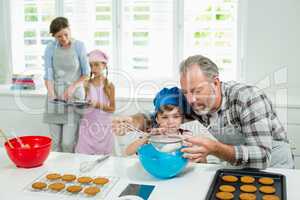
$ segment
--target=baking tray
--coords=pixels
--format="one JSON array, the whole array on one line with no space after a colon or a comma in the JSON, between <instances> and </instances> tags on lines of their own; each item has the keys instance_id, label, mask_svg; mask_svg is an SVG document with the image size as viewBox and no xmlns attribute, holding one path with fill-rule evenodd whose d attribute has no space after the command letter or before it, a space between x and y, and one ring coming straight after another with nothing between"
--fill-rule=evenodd
<instances>
[{"instance_id":1,"label":"baking tray","mask_svg":"<svg viewBox=\"0 0 300 200\"><path fill-rule=\"evenodd\" d=\"M266 177L271 178L274 180L274 184L272 186L276 188L276 192L274 194L278 196L281 200L285 200L287 199L286 190L286 179L284 175L277 173L272 173L261 171L257 169L249 168L245 168L247 169L218 169L211 184L208 192L205 199L208 200L216 200L216 193L220 191L219 190L220 185L231 185L235 187L237 189L232 193L234 196L233 200L238 200L239 196L242 191L240 191L240 186L246 184L241 182L240 181L240 177L245 176L251 176L255 178L255 183L251 183L257 187L257 191L255 193L251 193L256 195L256 199L261 199L264 194L259 191L259 187L263 185L262 184L258 182L258 179L262 177ZM226 182L222 180L222 176L224 176L225 175L232 175L237 177L239 181L232 183Z\"/></svg>"},{"instance_id":2,"label":"baking tray","mask_svg":"<svg viewBox=\"0 0 300 200\"><path fill-rule=\"evenodd\" d=\"M54 99L50 101L51 103L56 104L68 106L83 107L87 107L91 104L87 101L83 100L77 100L67 101L59 99Z\"/></svg>"},{"instance_id":3,"label":"baking tray","mask_svg":"<svg viewBox=\"0 0 300 200\"><path fill-rule=\"evenodd\" d=\"M38 194L50 195L55 196L56 196L58 200L60 197L69 197L79 199L99 200L100 199L102 200L106 198L106 197L117 183L119 181L119 177L110 176L94 175L79 174L73 173L68 173L56 171L55 172L51 171L52 172L48 171L48 172L44 173L29 183L23 190L24 192L28 192ZM58 173L62 175L65 174L72 174L76 176L77 178L81 176L88 176L94 179L94 178L99 177L104 177L109 179L109 183L106 184L102 186L101 185L97 185L93 183L84 184L80 184L75 181L71 182L67 182L62 180L47 180L46 175L51 173ZM91 186L95 186L99 188L101 191L97 194L94 196L89 196L85 194L84 193L82 189L82 191L78 193L74 193L74 194L67 191L66 188L71 185L80 185L84 188ZM52 183L57 182L64 183L66 187L62 190L57 192L49 189L48 188L41 190L34 189L32 188L32 184L36 182L43 182L47 184L47 186Z\"/></svg>"}]
</instances>

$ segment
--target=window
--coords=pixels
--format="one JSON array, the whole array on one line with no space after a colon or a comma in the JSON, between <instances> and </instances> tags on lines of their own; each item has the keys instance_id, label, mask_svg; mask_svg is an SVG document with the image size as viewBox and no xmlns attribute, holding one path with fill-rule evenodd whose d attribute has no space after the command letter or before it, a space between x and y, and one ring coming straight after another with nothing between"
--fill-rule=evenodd
<instances>
[{"instance_id":1,"label":"window","mask_svg":"<svg viewBox=\"0 0 300 200\"><path fill-rule=\"evenodd\" d=\"M236 76L236 64L237 56L236 58L237 40L237 0L184 0L184 36L183 40L184 48L184 57L195 54L200 54L205 55L212 59L218 66L220 71L221 80L233 80Z\"/></svg>"},{"instance_id":2,"label":"window","mask_svg":"<svg viewBox=\"0 0 300 200\"><path fill-rule=\"evenodd\" d=\"M173 0L138 0L134 1L127 0L122 1L121 24L121 65L122 69L131 74L135 80L140 79L147 80L160 79L170 79L174 77L172 69L174 65L173 60L173 14L174 10L173 5Z\"/></svg>"},{"instance_id":3,"label":"window","mask_svg":"<svg viewBox=\"0 0 300 200\"><path fill-rule=\"evenodd\" d=\"M51 21L55 15L55 1L49 0L28 0L20 1L14 0L16 1L11 1L11 28L12 42L12 56L13 72L18 73L29 70L36 73L42 73L43 69L42 70L43 61L42 56L44 53L44 49L47 43L52 39L49 33L49 25Z\"/></svg>"},{"instance_id":4,"label":"window","mask_svg":"<svg viewBox=\"0 0 300 200\"><path fill-rule=\"evenodd\" d=\"M53 39L49 34L49 26L52 19L56 16L66 16L70 21L72 36L84 42L88 51L97 48L103 50L109 55L111 68L119 72L125 72L136 85L142 81L163 82L178 80L178 62L189 55L202 54L212 59L220 68L221 75L223 80L236 79L237 57L237 8L238 0L134 0L91 0L87 1L75 0L11 0L11 19L13 72L31 71L43 73L43 55L46 44ZM118 81L117 85L123 86L124 81L120 80L120 77L114 77L114 81Z\"/></svg>"},{"instance_id":5,"label":"window","mask_svg":"<svg viewBox=\"0 0 300 200\"><path fill-rule=\"evenodd\" d=\"M96 48L102 50L108 54L110 61L114 61L113 52L113 31L112 0L102 0L88 1L76 0L63 0L64 15L70 20L71 31L74 38L78 39L84 42L86 46L88 51ZM109 63L112 64L112 62Z\"/></svg>"}]
</instances>

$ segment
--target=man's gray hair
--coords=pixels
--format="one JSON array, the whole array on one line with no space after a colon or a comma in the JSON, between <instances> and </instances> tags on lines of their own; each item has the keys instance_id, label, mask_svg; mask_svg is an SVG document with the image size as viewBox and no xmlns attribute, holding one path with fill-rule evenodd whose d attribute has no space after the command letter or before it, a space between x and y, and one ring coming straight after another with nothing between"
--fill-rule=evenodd
<instances>
[{"instance_id":1,"label":"man's gray hair","mask_svg":"<svg viewBox=\"0 0 300 200\"><path fill-rule=\"evenodd\" d=\"M208 58L204 56L200 55L194 55L187 58L180 63L180 73L183 74L187 72L188 68L192 65L197 64L205 75L209 78L211 79L219 75L219 71L217 65L212 61Z\"/></svg>"}]
</instances>

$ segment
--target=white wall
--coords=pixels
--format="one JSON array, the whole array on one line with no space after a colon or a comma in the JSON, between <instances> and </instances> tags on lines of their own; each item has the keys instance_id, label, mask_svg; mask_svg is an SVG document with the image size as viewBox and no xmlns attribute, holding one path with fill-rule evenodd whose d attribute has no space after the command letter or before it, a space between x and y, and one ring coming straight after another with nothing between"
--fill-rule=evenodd
<instances>
[{"instance_id":1,"label":"white wall","mask_svg":"<svg viewBox=\"0 0 300 200\"><path fill-rule=\"evenodd\" d=\"M4 71L3 61L4 57L3 59L4 48L0 48L0 83L3 83L3 76L4 72L3 69ZM0 32L3 33L4 29L3 31L3 12L2 14L3 7L2 9L3 5L2 6L3 1L1 0L0 1L0 14L1 12L0 21ZM0 46L3 47L3 35L4 34L0 34Z\"/></svg>"},{"instance_id":2,"label":"white wall","mask_svg":"<svg viewBox=\"0 0 300 200\"><path fill-rule=\"evenodd\" d=\"M8 81L9 73L9 68L6 66L9 66L9 53L8 53L10 49L8 46L9 45L8 40L8 36L9 32L6 30L8 21L7 8L6 10L8 1L4 0L0 0L0 45L0 85L1 83L5 83Z\"/></svg>"},{"instance_id":3,"label":"white wall","mask_svg":"<svg viewBox=\"0 0 300 200\"><path fill-rule=\"evenodd\" d=\"M274 82L274 76L280 76L281 80L287 79L287 85L286 83L289 104L295 104L300 96L297 90L300 90L300 81L299 77L300 71L300 61L298 58L300 51L300 28L299 24L300 16L299 12L300 8L300 0L247 0L247 14L245 15L247 29L244 34L245 54L243 69L243 74L245 78L245 81L254 84L264 80L268 83L268 77L272 85L275 84L276 88L276 82ZM281 68L286 68L277 73L276 72ZM245 3L245 0L240 0Z\"/></svg>"},{"instance_id":4,"label":"white wall","mask_svg":"<svg viewBox=\"0 0 300 200\"><path fill-rule=\"evenodd\" d=\"M300 139L299 135L300 127L300 96L299 92L300 88L300 80L299 76L300 72L300 62L299 58L300 48L300 12L300 0L240 0L247 3L247 11L244 17L246 28L243 34L244 57L242 68L244 80L248 83L257 85L265 90L276 104L281 104L281 106L276 108L281 120L284 124L287 130L290 141L295 157L296 167L300 169Z\"/></svg>"}]
</instances>

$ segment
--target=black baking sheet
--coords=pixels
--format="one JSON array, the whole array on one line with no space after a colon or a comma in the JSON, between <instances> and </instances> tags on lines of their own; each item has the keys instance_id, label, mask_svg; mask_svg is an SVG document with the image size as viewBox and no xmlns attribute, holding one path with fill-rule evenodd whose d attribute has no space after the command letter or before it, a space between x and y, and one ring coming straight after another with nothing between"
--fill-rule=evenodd
<instances>
[{"instance_id":1,"label":"black baking sheet","mask_svg":"<svg viewBox=\"0 0 300 200\"><path fill-rule=\"evenodd\" d=\"M240 177L245 176L251 176L255 178L255 182L252 184L257 187L257 191L252 194L255 194L257 198L255 199L261 199L264 194L259 191L259 187L263 185L258 182L258 179L262 177L268 177L273 179L275 184L271 185L276 188L276 192L274 194L278 196L281 200L285 200L287 199L286 194L286 179L284 175L276 173L272 173L261 171L257 169L219 169L216 173L206 196L206 200L213 200L217 199L216 197L216 193L219 192L219 187L222 185L231 185L235 187L236 189L234 193L233 191L234 196L234 200L238 200L241 192L239 188L240 188L240 186L246 184L240 182ZM231 175L235 176L239 179L237 182L233 183L229 183L222 180L222 176L224 176L225 175Z\"/></svg>"}]
</instances>

